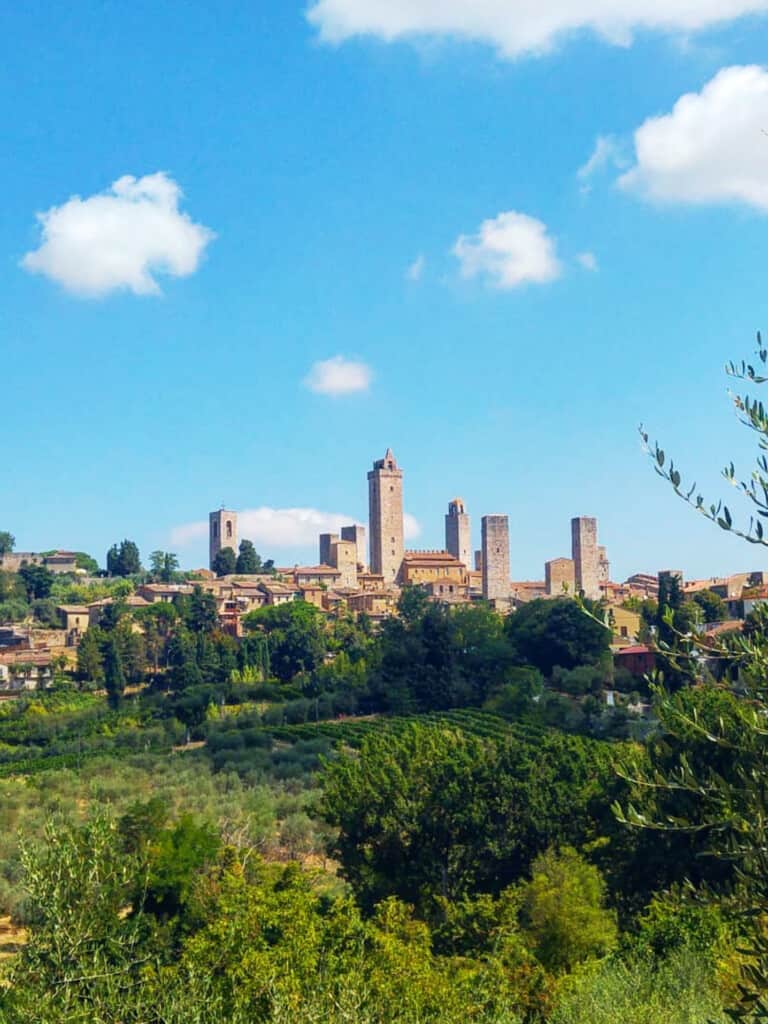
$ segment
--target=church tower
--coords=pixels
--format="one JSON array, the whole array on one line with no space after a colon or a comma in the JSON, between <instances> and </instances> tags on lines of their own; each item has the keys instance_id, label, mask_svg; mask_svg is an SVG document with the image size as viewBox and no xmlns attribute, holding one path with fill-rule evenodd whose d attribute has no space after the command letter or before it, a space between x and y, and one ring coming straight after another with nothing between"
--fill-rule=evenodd
<instances>
[{"instance_id":1,"label":"church tower","mask_svg":"<svg viewBox=\"0 0 768 1024\"><path fill-rule=\"evenodd\" d=\"M237 513L233 511L222 508L209 514L209 567L213 569L213 564L217 555L223 548L231 547L236 555L238 550L237 527Z\"/></svg>"},{"instance_id":2,"label":"church tower","mask_svg":"<svg viewBox=\"0 0 768 1024\"><path fill-rule=\"evenodd\" d=\"M368 474L369 498L370 566L372 573L383 575L385 584L389 585L395 582L399 574L404 554L403 491L403 472L398 466L392 451L388 448L383 459L375 461L372 469Z\"/></svg>"},{"instance_id":3,"label":"church tower","mask_svg":"<svg viewBox=\"0 0 768 1024\"><path fill-rule=\"evenodd\" d=\"M470 518L466 511L463 499L456 498L448 505L448 513L445 518L445 528L446 550L452 555L463 563L468 571L472 569L471 529Z\"/></svg>"}]
</instances>

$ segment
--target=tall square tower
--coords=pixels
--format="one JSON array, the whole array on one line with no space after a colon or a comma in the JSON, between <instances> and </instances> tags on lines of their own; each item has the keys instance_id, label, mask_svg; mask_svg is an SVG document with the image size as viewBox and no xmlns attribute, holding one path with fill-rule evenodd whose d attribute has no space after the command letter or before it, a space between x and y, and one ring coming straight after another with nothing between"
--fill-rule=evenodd
<instances>
[{"instance_id":1,"label":"tall square tower","mask_svg":"<svg viewBox=\"0 0 768 1024\"><path fill-rule=\"evenodd\" d=\"M597 519L590 517L576 517L571 520L572 544L572 557L575 568L575 585L576 591L591 599L599 599L601 595L600 590L600 557L597 539Z\"/></svg>"},{"instance_id":2,"label":"tall square tower","mask_svg":"<svg viewBox=\"0 0 768 1024\"><path fill-rule=\"evenodd\" d=\"M448 513L445 517L445 545L448 552L463 563L468 571L472 569L471 528L470 518L466 511L463 499L455 498L449 503Z\"/></svg>"},{"instance_id":3,"label":"tall square tower","mask_svg":"<svg viewBox=\"0 0 768 1024\"><path fill-rule=\"evenodd\" d=\"M388 448L383 459L375 461L367 476L369 487L370 566L372 573L383 575L385 584L394 583L398 577L404 553L403 494L403 472L398 466L392 451Z\"/></svg>"},{"instance_id":4,"label":"tall square tower","mask_svg":"<svg viewBox=\"0 0 768 1024\"><path fill-rule=\"evenodd\" d=\"M230 547L236 554L238 549L237 513L233 511L222 508L209 514L209 567L213 569L213 563L217 555L223 548Z\"/></svg>"},{"instance_id":5,"label":"tall square tower","mask_svg":"<svg viewBox=\"0 0 768 1024\"><path fill-rule=\"evenodd\" d=\"M488 515L481 518L482 562L482 595L487 600L508 600L510 595L509 519L507 515Z\"/></svg>"}]
</instances>

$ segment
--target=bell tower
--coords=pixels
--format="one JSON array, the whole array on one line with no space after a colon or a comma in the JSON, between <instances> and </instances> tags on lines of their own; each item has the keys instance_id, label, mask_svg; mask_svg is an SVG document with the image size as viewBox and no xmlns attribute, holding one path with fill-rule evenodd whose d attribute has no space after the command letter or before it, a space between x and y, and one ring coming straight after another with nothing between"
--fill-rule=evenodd
<instances>
[{"instance_id":1,"label":"bell tower","mask_svg":"<svg viewBox=\"0 0 768 1024\"><path fill-rule=\"evenodd\" d=\"M213 569L213 563L218 553L224 548L230 547L237 555L238 547L237 512L222 508L209 514L209 567Z\"/></svg>"}]
</instances>

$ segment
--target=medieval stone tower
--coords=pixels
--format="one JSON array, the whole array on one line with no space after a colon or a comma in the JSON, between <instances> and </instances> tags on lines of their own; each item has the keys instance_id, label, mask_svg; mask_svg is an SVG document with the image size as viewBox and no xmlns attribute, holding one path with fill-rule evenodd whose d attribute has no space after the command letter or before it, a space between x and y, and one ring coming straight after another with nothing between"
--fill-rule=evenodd
<instances>
[{"instance_id":1,"label":"medieval stone tower","mask_svg":"<svg viewBox=\"0 0 768 1024\"><path fill-rule=\"evenodd\" d=\"M237 513L233 511L222 508L209 514L209 566L213 568L213 562L220 550L229 546L236 554L238 549L237 528Z\"/></svg>"},{"instance_id":2,"label":"medieval stone tower","mask_svg":"<svg viewBox=\"0 0 768 1024\"><path fill-rule=\"evenodd\" d=\"M366 532L365 527L356 524L342 527L341 532L341 539L345 541L353 541L356 546L358 564L364 567L367 565L368 557L366 542Z\"/></svg>"},{"instance_id":3,"label":"medieval stone tower","mask_svg":"<svg viewBox=\"0 0 768 1024\"><path fill-rule=\"evenodd\" d=\"M403 472L398 466L392 451L388 448L383 459L375 461L372 470L368 473L369 495L370 566L372 573L383 575L386 585L396 581L402 564L404 552L403 498Z\"/></svg>"},{"instance_id":4,"label":"medieval stone tower","mask_svg":"<svg viewBox=\"0 0 768 1024\"><path fill-rule=\"evenodd\" d=\"M463 499L457 497L448 505L448 513L445 518L445 545L448 552L463 563L469 571L472 567L471 530L470 518L466 511Z\"/></svg>"},{"instance_id":5,"label":"medieval stone tower","mask_svg":"<svg viewBox=\"0 0 768 1024\"><path fill-rule=\"evenodd\" d=\"M510 595L509 519L507 515L488 515L481 518L482 548L482 593L485 600L508 600Z\"/></svg>"},{"instance_id":6,"label":"medieval stone tower","mask_svg":"<svg viewBox=\"0 0 768 1024\"><path fill-rule=\"evenodd\" d=\"M600 551L597 541L597 519L589 517L576 517L571 520L572 540L572 557L575 568L575 585L577 592L582 592L585 597L595 599L600 598Z\"/></svg>"}]
</instances>

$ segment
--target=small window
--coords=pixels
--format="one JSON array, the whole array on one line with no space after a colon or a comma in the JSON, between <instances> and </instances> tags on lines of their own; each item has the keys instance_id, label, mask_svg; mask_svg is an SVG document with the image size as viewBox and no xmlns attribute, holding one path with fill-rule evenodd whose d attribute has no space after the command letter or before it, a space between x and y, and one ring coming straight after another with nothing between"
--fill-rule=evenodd
<instances>
[{"instance_id":1,"label":"small window","mask_svg":"<svg viewBox=\"0 0 768 1024\"><path fill-rule=\"evenodd\" d=\"M620 629L620 635L623 637L628 637L628 628L625 626L621 626Z\"/></svg>"}]
</instances>

